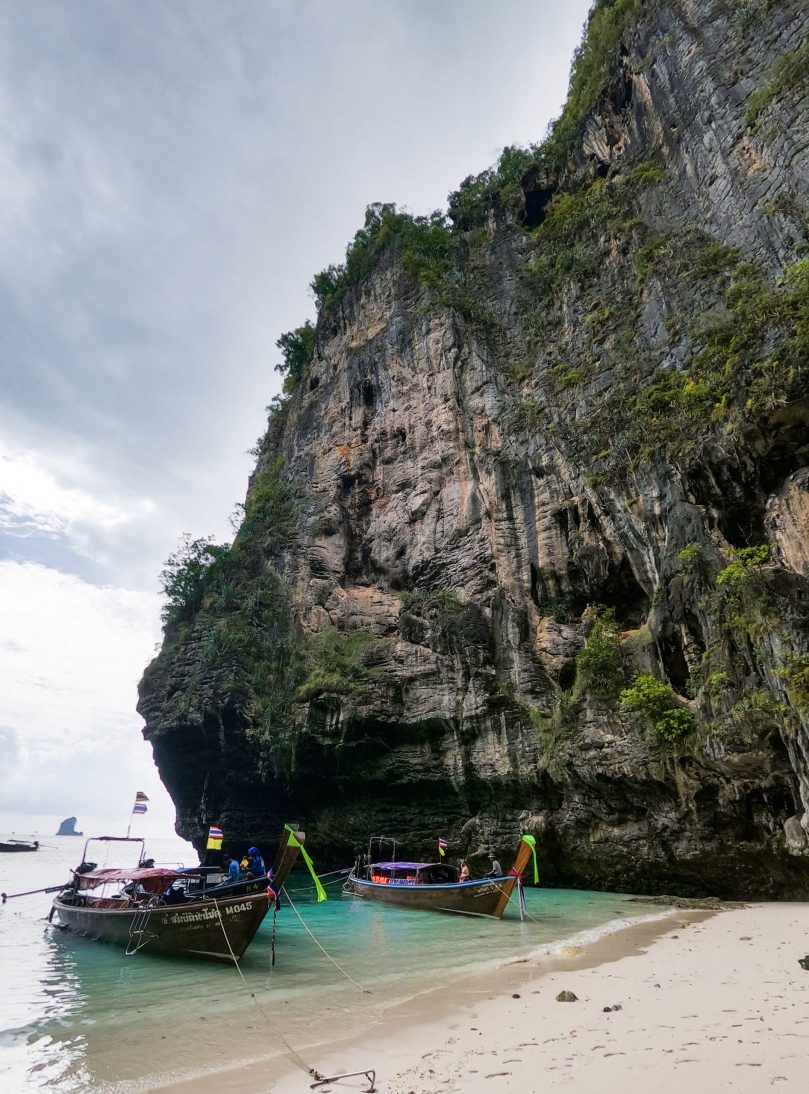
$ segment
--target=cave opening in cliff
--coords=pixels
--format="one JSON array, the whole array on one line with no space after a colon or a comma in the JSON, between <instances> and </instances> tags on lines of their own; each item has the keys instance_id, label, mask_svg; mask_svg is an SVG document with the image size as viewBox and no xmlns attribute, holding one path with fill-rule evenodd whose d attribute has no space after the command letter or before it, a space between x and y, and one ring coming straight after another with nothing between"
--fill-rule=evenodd
<instances>
[{"instance_id":1,"label":"cave opening in cliff","mask_svg":"<svg viewBox=\"0 0 809 1094\"><path fill-rule=\"evenodd\" d=\"M575 661L568 661L563 664L559 672L558 681L560 688L564 691L569 691L573 688L576 678L576 668Z\"/></svg>"},{"instance_id":2,"label":"cave opening in cliff","mask_svg":"<svg viewBox=\"0 0 809 1094\"><path fill-rule=\"evenodd\" d=\"M712 465L707 462L690 470L688 477L688 491L695 504L700 506L714 516L717 529L732 547L741 548L765 541L764 510L761 494L743 481L742 476L737 469L735 473L726 465Z\"/></svg>"},{"instance_id":3,"label":"cave opening in cliff","mask_svg":"<svg viewBox=\"0 0 809 1094\"><path fill-rule=\"evenodd\" d=\"M538 227L544 221L546 213L555 192L553 186L538 186L524 191L525 210L523 220L524 227L531 229Z\"/></svg>"},{"instance_id":4,"label":"cave opening in cliff","mask_svg":"<svg viewBox=\"0 0 809 1094\"><path fill-rule=\"evenodd\" d=\"M648 614L650 603L649 598L635 576L628 559L624 556L618 565L610 564L602 581L591 583L591 600L613 611L616 622L628 628L641 626Z\"/></svg>"},{"instance_id":5,"label":"cave opening in cliff","mask_svg":"<svg viewBox=\"0 0 809 1094\"><path fill-rule=\"evenodd\" d=\"M788 477L809 464L809 401L797 411L790 407L798 420L787 425L777 431L772 438L772 444L767 454L767 458L761 469L761 485L764 493L770 495L779 492Z\"/></svg>"},{"instance_id":6,"label":"cave opening in cliff","mask_svg":"<svg viewBox=\"0 0 809 1094\"><path fill-rule=\"evenodd\" d=\"M668 634L661 637L658 642L658 649L661 661L668 680L676 692L680 694L688 694L690 671L684 652L680 636L675 630Z\"/></svg>"}]
</instances>

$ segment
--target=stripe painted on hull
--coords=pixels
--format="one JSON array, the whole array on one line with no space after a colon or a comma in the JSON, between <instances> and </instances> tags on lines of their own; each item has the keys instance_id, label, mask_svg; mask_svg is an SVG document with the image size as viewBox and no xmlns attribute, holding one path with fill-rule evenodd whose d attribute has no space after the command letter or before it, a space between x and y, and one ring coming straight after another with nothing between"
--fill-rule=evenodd
<instances>
[{"instance_id":1,"label":"stripe painted on hull","mask_svg":"<svg viewBox=\"0 0 809 1094\"><path fill-rule=\"evenodd\" d=\"M514 875L462 883L411 885L380 884L359 878L352 874L348 879L357 897L399 907L496 919L501 917L517 881Z\"/></svg>"}]
</instances>

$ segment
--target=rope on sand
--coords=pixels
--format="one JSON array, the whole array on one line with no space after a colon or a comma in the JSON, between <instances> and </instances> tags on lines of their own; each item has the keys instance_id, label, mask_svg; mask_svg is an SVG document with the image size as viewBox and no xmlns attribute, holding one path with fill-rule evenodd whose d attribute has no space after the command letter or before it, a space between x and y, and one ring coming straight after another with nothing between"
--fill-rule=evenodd
<instances>
[{"instance_id":1,"label":"rope on sand","mask_svg":"<svg viewBox=\"0 0 809 1094\"><path fill-rule=\"evenodd\" d=\"M230 954L243 985L249 994L262 1017L271 1031L277 1034L294 1060L317 1084L323 1082L323 1076L316 1069L309 1067L301 1056L291 1045L281 1030L274 1027L268 1015L258 1000L254 992L249 988L233 950L228 937L217 901L213 897L213 902L216 909L222 931Z\"/></svg>"}]
</instances>

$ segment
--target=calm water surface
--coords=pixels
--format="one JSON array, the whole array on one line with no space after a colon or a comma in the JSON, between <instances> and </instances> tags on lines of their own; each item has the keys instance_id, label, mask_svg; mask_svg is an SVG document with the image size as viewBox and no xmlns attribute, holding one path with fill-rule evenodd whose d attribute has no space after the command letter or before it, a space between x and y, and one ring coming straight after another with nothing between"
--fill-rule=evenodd
<instances>
[{"instance_id":1,"label":"calm water surface","mask_svg":"<svg viewBox=\"0 0 809 1094\"><path fill-rule=\"evenodd\" d=\"M609 922L658 913L661 909L630 902L628 897L592 892L528 889L526 895L531 920L521 924L514 900L501 923L386 908L340 895L340 884L329 885L330 901L317 905L305 874L291 877L287 887L301 918L328 952L371 994L362 993L322 954L287 901L278 918L277 965L271 967L271 915L267 918L241 964L247 988L233 967L140 954L127 958L122 950L59 931L45 922L52 897L43 895L13 899L0 909L0 1081L5 1092L49 1087L61 1091L148 1091L155 1083L263 1058L282 1049L280 1033L297 1048L361 1031L379 1018L386 1005L514 956L525 955L584 932L601 932ZM50 846L33 855L0 855L0 890L11 892L62 882L83 851L84 839L48 837ZM151 840L146 851L159 862L191 861L187 844L174 840Z\"/></svg>"}]
</instances>

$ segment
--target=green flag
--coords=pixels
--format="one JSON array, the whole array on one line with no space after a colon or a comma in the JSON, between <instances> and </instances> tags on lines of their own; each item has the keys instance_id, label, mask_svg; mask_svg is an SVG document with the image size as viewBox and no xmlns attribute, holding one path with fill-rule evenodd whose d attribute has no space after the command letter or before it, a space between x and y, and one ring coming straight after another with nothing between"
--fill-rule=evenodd
<instances>
[{"instance_id":1,"label":"green flag","mask_svg":"<svg viewBox=\"0 0 809 1094\"><path fill-rule=\"evenodd\" d=\"M538 883L538 870L536 852L536 842L535 837L528 835L523 835L521 840L531 847L533 861L534 875L533 881L535 885Z\"/></svg>"},{"instance_id":2,"label":"green flag","mask_svg":"<svg viewBox=\"0 0 809 1094\"><path fill-rule=\"evenodd\" d=\"M327 895L315 871L312 860L303 846L297 839L291 826L285 824L285 828L289 834L288 845L299 849L302 857L308 868L314 883L317 893L317 902L321 902L327 900Z\"/></svg>"}]
</instances>

